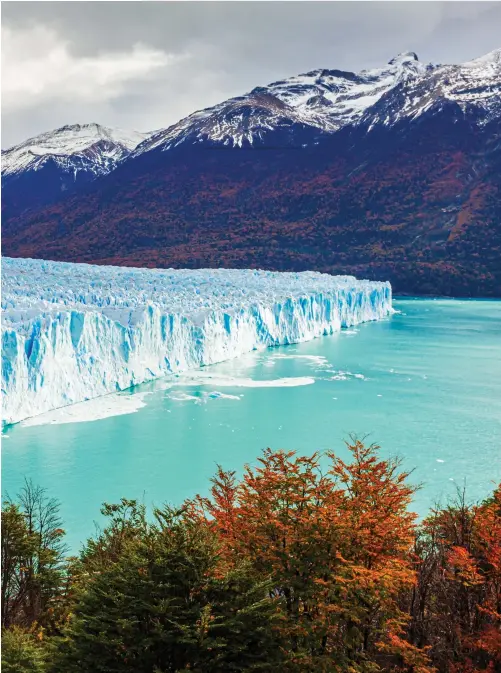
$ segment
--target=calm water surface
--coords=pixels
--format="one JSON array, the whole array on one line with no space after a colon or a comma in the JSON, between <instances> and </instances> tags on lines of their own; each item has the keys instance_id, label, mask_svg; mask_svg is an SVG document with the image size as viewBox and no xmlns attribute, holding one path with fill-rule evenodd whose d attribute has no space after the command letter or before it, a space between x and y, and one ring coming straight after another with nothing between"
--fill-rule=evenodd
<instances>
[{"instance_id":1,"label":"calm water surface","mask_svg":"<svg viewBox=\"0 0 501 673\"><path fill-rule=\"evenodd\" d=\"M205 493L217 463L240 472L246 462L253 462L264 447L295 449L305 452L332 448L345 457L344 439L351 433L366 434L382 446L383 455L402 455L406 469L414 469L412 480L424 484L414 499L414 509L421 515L439 499L444 500L465 483L471 501L485 497L501 477L501 301L398 300L393 304L400 312L387 321L367 324L304 344L261 351L202 370L216 377L202 385L182 378L140 386L130 396L140 395L145 406L135 413L89 422L8 427L3 445L2 474L3 492L14 495L28 476L60 500L69 542L74 551L93 531L102 501L115 502L121 497L138 498L148 504L176 503L198 492ZM287 387L255 384L290 377L307 377L314 383ZM235 386L235 378L245 386Z\"/></svg>"}]
</instances>

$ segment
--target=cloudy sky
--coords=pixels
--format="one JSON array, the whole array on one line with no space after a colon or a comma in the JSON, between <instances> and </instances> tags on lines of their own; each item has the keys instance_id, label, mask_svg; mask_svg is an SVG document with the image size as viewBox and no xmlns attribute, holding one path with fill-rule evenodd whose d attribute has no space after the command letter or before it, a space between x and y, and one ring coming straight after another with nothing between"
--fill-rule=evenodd
<instances>
[{"instance_id":1,"label":"cloudy sky","mask_svg":"<svg viewBox=\"0 0 501 673\"><path fill-rule=\"evenodd\" d=\"M190 113L274 80L318 68L358 69L380 66L401 51L416 51L422 61L451 63L469 60L501 46L501 2L127 2L7 2L2 2L2 147L8 147L41 132L68 124L92 122L144 131L165 127Z\"/></svg>"}]
</instances>

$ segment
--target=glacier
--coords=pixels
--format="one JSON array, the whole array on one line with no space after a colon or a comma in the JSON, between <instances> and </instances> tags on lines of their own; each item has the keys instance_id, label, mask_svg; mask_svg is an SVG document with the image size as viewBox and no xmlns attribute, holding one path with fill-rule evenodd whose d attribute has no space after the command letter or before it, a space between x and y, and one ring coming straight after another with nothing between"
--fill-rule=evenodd
<instances>
[{"instance_id":1,"label":"glacier","mask_svg":"<svg viewBox=\"0 0 501 673\"><path fill-rule=\"evenodd\" d=\"M12 424L51 410L128 388L157 378L216 363L257 349L306 341L366 321L382 319L392 312L392 291L389 283L360 280L350 276L335 276L314 272L280 272L224 269L182 270L101 266L16 258L2 258L2 422Z\"/></svg>"}]
</instances>

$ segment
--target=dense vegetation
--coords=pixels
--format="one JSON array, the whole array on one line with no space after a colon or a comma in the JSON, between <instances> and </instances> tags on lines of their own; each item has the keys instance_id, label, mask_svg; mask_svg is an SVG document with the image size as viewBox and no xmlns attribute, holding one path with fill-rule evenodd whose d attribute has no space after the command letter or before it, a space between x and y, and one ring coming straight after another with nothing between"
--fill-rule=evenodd
<instances>
[{"instance_id":1,"label":"dense vegetation","mask_svg":"<svg viewBox=\"0 0 501 673\"><path fill-rule=\"evenodd\" d=\"M172 268L259 268L281 271L317 271L390 281L395 293L465 296L501 296L501 174L500 121L495 121L481 129L456 116L456 107L415 123L386 127L366 133L364 129L345 129L304 150L269 147L265 150L180 149L148 153L126 163L80 192L50 205L2 220L3 255L89 263ZM26 184L21 191L23 204L32 189Z\"/></svg>"},{"instance_id":2,"label":"dense vegetation","mask_svg":"<svg viewBox=\"0 0 501 673\"><path fill-rule=\"evenodd\" d=\"M464 673L501 671L501 484L484 503L469 506L461 493L455 502L435 510L419 525L409 508L414 490L397 460L383 460L377 448L353 439L349 445L352 460L345 462L332 453L300 457L291 452L265 450L256 467L247 467L242 480L220 468L214 478L210 497L186 501L178 511L165 505L148 517L144 506L128 499L102 508L107 524L85 546L79 557L67 558L57 503L28 482L15 502L5 501L2 510L2 662L5 672L76 673L153 673L266 671L364 673L390 671Z\"/></svg>"}]
</instances>

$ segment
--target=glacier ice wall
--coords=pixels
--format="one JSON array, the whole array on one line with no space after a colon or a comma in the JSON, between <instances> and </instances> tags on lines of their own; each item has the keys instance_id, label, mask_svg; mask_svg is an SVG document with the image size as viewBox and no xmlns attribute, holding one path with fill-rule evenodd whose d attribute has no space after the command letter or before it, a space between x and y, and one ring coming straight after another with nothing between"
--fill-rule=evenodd
<instances>
[{"instance_id":1,"label":"glacier ice wall","mask_svg":"<svg viewBox=\"0 0 501 673\"><path fill-rule=\"evenodd\" d=\"M392 296L390 283L361 281L349 276L333 276L313 272L287 273L247 270L173 270L141 269L64 263L39 260L2 258L2 418L5 423L13 423L49 410L127 388L165 375L222 361L259 348L305 341L365 321L381 319L392 311Z\"/></svg>"}]
</instances>

